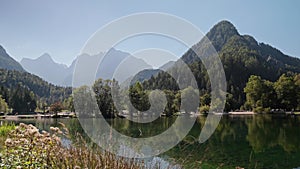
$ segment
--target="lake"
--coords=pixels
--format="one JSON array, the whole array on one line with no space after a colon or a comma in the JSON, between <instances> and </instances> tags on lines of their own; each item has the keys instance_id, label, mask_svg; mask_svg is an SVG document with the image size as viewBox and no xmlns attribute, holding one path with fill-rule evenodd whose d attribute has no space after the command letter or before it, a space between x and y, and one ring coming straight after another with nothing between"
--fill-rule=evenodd
<instances>
[{"instance_id":1,"label":"lake","mask_svg":"<svg viewBox=\"0 0 300 169\"><path fill-rule=\"evenodd\" d=\"M284 169L300 167L300 116L274 115L253 115L249 116L223 116L214 134L205 143L199 144L198 139L201 129L205 122L206 116L200 116L197 120L189 134L176 146L170 150L160 155L161 158L171 163L179 164L186 168L213 168L234 168L238 166L246 168L273 168ZM171 126L177 117L163 117L147 124L137 124L127 120L118 118L107 120L116 130L126 135L133 137L147 137L156 135L164 131ZM30 123L42 130L49 130L49 126L59 126L59 122L64 123L72 133L78 132L84 134L78 119L24 119L12 122L16 123ZM0 122L3 123L5 119Z\"/></svg>"}]
</instances>

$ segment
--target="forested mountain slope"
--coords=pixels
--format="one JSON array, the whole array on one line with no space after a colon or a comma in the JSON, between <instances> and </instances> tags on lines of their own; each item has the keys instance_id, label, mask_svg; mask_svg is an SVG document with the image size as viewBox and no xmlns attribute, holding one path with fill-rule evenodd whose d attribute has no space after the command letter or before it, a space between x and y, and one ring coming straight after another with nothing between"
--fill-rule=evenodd
<instances>
[{"instance_id":1,"label":"forested mountain slope","mask_svg":"<svg viewBox=\"0 0 300 169\"><path fill-rule=\"evenodd\" d=\"M240 35L232 23L225 21L221 21L212 28L206 35L207 39L203 39L186 52L181 58L184 62L188 64L195 76L199 87L204 92L209 92L210 88L210 83L205 68L193 50L197 50L201 55L205 55L205 53L208 49L208 43L212 43L218 53L223 65L225 71L227 82L228 102L230 110L239 109L241 105L245 102L245 95L243 90L248 80L251 75L257 75L265 79L272 81L276 80L284 73L300 73L300 59L293 57L287 56L277 49L263 43L259 43L252 37L248 35ZM149 89L158 88L165 89L178 90L175 80L170 78L168 74L161 72L158 75L145 82L144 81L144 86ZM170 67L170 71L178 72L178 78L182 78L179 70L173 70ZM207 41L208 38L211 42Z\"/></svg>"}]
</instances>

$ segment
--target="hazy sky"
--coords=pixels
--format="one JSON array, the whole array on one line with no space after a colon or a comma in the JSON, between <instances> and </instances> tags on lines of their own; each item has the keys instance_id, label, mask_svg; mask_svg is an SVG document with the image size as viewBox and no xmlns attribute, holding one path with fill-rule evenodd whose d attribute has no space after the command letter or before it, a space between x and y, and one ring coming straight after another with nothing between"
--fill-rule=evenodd
<instances>
[{"instance_id":1,"label":"hazy sky","mask_svg":"<svg viewBox=\"0 0 300 169\"><path fill-rule=\"evenodd\" d=\"M134 0L120 1L113 0L107 1L80 1L74 0L70 1L54 0L0 0L0 42L12 57L19 61L22 57L36 58L46 52L50 54L56 62L70 64L91 35L102 26L119 17L138 12L164 12L179 16L193 23L201 30L206 33L212 26L221 20L225 19L231 21L237 28L241 34L249 34L253 36L260 42L264 42L272 45L287 54L293 56L300 57L300 1L247 1L249 2L241 1L195 1L156 0L148 1ZM183 52L182 49L175 46L174 49L178 55ZM134 48L127 50L130 52L134 51Z\"/></svg>"}]
</instances>

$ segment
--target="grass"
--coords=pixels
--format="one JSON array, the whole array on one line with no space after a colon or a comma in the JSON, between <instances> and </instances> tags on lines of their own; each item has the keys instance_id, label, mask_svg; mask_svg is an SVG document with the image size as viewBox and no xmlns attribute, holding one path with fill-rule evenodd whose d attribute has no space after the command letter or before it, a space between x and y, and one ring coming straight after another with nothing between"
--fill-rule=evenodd
<instances>
[{"instance_id":1,"label":"grass","mask_svg":"<svg viewBox=\"0 0 300 169\"><path fill-rule=\"evenodd\" d=\"M10 131L14 130L15 129L15 125L12 123L5 123L1 125L0 128L0 137L6 137Z\"/></svg>"},{"instance_id":2,"label":"grass","mask_svg":"<svg viewBox=\"0 0 300 169\"><path fill-rule=\"evenodd\" d=\"M0 127L0 152L3 148L5 147L3 147L7 136L8 136L9 133L15 129L15 125L12 123L8 123L7 122L3 123Z\"/></svg>"}]
</instances>

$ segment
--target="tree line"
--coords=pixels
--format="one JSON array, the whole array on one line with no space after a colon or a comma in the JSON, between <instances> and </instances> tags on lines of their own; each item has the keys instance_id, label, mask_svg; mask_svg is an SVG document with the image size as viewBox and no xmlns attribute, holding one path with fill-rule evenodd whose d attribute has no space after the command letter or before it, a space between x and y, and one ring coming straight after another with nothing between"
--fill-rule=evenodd
<instances>
[{"instance_id":1,"label":"tree line","mask_svg":"<svg viewBox=\"0 0 300 169\"><path fill-rule=\"evenodd\" d=\"M1 111L6 112L11 111L14 113L33 112L37 109L42 110L57 102L63 102L71 95L72 91L72 87L62 87L53 85L36 76L26 72L21 72L13 70L0 69L0 94L7 105L8 109Z\"/></svg>"},{"instance_id":2,"label":"tree line","mask_svg":"<svg viewBox=\"0 0 300 169\"><path fill-rule=\"evenodd\" d=\"M202 113L208 113L210 108L211 98L209 93L200 90L199 94L191 86L182 90L172 90L164 89L160 90L164 93L166 100L166 104L160 94L152 90L149 90L143 87L143 83L137 82L126 89L120 89L118 82L114 80L104 80L100 79L95 82L93 88L98 106L104 117L116 117L118 110L115 104L116 102L121 103L119 110L127 110L131 113L135 113L138 111L142 112L150 109L150 99L156 108L165 105L164 109L156 113L163 113L167 116L171 116L181 111L188 112L194 112L198 111ZM300 74L282 74L277 81L273 82L263 79L259 76L252 75L247 81L246 86L243 90L246 96L246 100L239 110L249 110L261 113L266 113L278 111L291 111L300 110ZM200 101L196 109L191 109L189 107L181 107L182 99L188 98L187 96ZM228 93L224 111L227 112L231 106L230 104L234 104L232 98L232 94ZM117 92L112 93L112 88L115 88ZM128 106L129 100L133 107ZM114 102L113 98L120 99ZM113 97L113 93L118 96ZM126 94L130 97L125 97ZM73 105L69 106L74 108Z\"/></svg>"},{"instance_id":3,"label":"tree line","mask_svg":"<svg viewBox=\"0 0 300 169\"><path fill-rule=\"evenodd\" d=\"M246 101L243 108L248 110L250 109L256 112L269 112L278 110L285 111L289 111L300 110L300 74L292 75L283 74L277 81L273 82L263 79L258 76L252 75L249 79L244 90L246 94Z\"/></svg>"},{"instance_id":4,"label":"tree line","mask_svg":"<svg viewBox=\"0 0 300 169\"><path fill-rule=\"evenodd\" d=\"M152 77L149 81L142 82L137 82L125 89L121 89L117 81L113 80L108 80L98 79L92 87L95 94L98 106L103 116L109 118L116 117L120 110L127 110L132 113L147 111L151 108L150 101L152 97L152 103L159 107L165 106L163 110L156 110L170 117L180 111L190 112L194 112L198 111L202 113L207 113L210 108L210 104L211 100L209 90L209 83L197 93L193 88L189 87L183 90L179 90L177 85L172 78L164 74L159 74L161 80L164 75L172 85L164 85L160 87L166 99L165 103L161 95L149 87L150 81L156 79ZM246 97L245 101L239 109L246 110L252 110L256 112L269 112L277 110L287 111L300 110L300 74L294 74L290 73L281 75L275 82L267 80L255 75L251 75L243 90ZM45 110L45 107L51 107L50 111L55 110L68 110L74 112L74 97L70 94L66 97L61 95L53 102L45 102L43 98L39 97L25 85L19 84L14 87L9 89L0 85L0 112L7 112L11 107L13 112L32 112L38 109ZM196 109L191 109L187 107L181 107L181 103L186 96L193 96L195 100L200 100L199 104ZM232 94L228 91L225 107L225 112L231 111L234 104L236 104ZM83 87L74 90L79 93ZM115 103L116 102L120 104L117 110ZM132 107L128 106L128 102L131 102ZM156 84L164 84L162 81ZM115 89L113 93L111 89ZM52 92L54 95L56 92Z\"/></svg>"}]
</instances>

